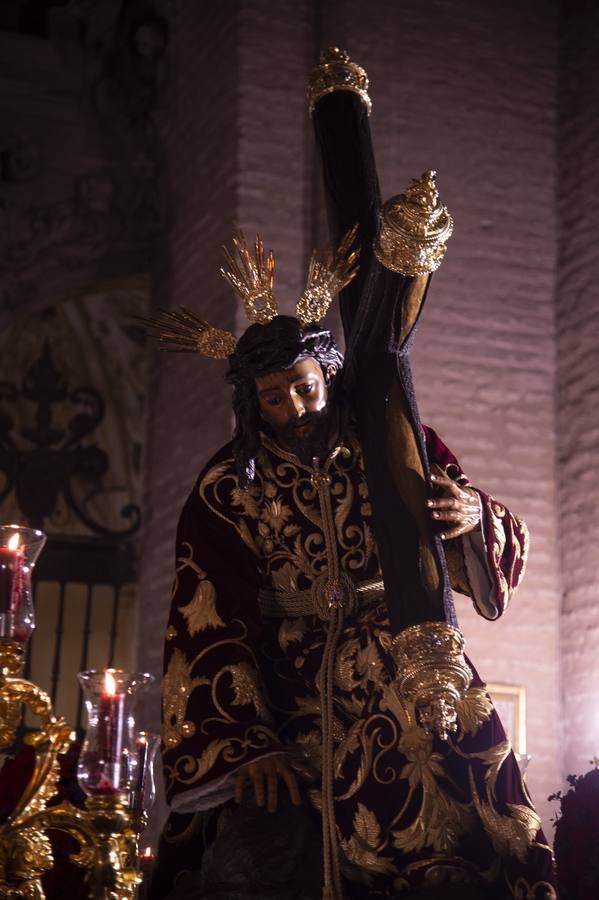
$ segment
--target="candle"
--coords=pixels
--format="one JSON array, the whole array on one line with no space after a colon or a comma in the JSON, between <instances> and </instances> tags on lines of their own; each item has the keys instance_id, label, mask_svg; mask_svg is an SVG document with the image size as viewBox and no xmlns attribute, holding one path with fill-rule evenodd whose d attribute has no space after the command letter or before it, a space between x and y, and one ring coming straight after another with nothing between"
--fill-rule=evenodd
<instances>
[{"instance_id":1,"label":"candle","mask_svg":"<svg viewBox=\"0 0 599 900\"><path fill-rule=\"evenodd\" d=\"M23 587L23 568L24 554L23 549L19 544L19 535L16 531L8 542L7 547L0 547L0 637L4 637L21 639L16 632L16 614L20 606Z\"/></svg>"},{"instance_id":2,"label":"candle","mask_svg":"<svg viewBox=\"0 0 599 900\"><path fill-rule=\"evenodd\" d=\"M121 773L123 738L125 695L117 692L116 681L110 669L105 671L104 688L99 701L98 712L97 750L100 766L103 772L95 788L97 793L111 793L119 790Z\"/></svg>"},{"instance_id":3,"label":"candle","mask_svg":"<svg viewBox=\"0 0 599 900\"><path fill-rule=\"evenodd\" d=\"M138 853L139 869L145 881L146 878L151 875L155 858L155 855L151 846L146 846Z\"/></svg>"}]
</instances>

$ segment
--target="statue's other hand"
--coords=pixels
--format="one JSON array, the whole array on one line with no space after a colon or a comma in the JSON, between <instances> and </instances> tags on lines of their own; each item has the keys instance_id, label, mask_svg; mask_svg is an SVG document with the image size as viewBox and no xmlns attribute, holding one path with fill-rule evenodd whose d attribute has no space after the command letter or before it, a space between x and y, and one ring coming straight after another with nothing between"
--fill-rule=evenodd
<instances>
[{"instance_id":1,"label":"statue's other hand","mask_svg":"<svg viewBox=\"0 0 599 900\"><path fill-rule=\"evenodd\" d=\"M433 524L447 523L449 527L439 534L442 540L448 540L480 529L481 520L480 503L477 491L471 487L461 485L449 477L439 466L435 465L431 477L432 486L439 489L439 495L435 498L426 500Z\"/></svg>"},{"instance_id":2,"label":"statue's other hand","mask_svg":"<svg viewBox=\"0 0 599 900\"><path fill-rule=\"evenodd\" d=\"M286 762L286 756L282 754L274 754L249 763L239 769L235 781L235 792L234 796L237 803L241 803L246 782L253 782L256 806L266 807L269 812L273 812L277 809L278 799L278 785L279 779L285 783L290 798L293 804L297 806L301 804L300 792L295 775Z\"/></svg>"}]
</instances>

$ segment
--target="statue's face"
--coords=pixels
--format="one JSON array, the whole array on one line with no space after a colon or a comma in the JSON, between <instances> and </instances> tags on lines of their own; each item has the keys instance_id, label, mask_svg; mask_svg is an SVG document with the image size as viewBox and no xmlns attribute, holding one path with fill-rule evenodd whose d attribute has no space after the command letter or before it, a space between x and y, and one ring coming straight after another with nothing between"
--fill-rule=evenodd
<instances>
[{"instance_id":1,"label":"statue's face","mask_svg":"<svg viewBox=\"0 0 599 900\"><path fill-rule=\"evenodd\" d=\"M298 361L291 368L256 377L255 382L259 408L263 419L272 429L278 441L282 446L295 452L301 457L310 456L311 449L322 441L327 415L328 388L320 366L312 357ZM333 366L328 372L329 378L334 377L335 371Z\"/></svg>"}]
</instances>

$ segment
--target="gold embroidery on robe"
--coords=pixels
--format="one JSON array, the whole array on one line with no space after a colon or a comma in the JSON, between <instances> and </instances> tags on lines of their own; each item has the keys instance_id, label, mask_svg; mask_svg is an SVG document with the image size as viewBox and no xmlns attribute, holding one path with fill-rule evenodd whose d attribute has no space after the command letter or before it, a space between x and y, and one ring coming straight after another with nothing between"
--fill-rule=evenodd
<instances>
[{"instance_id":1,"label":"gold embroidery on robe","mask_svg":"<svg viewBox=\"0 0 599 900\"><path fill-rule=\"evenodd\" d=\"M216 591L214 585L209 580L202 580L198 585L191 601L186 605L179 608L180 613L184 616L190 637L207 628L217 629L226 626L216 611Z\"/></svg>"},{"instance_id":2,"label":"gold embroidery on robe","mask_svg":"<svg viewBox=\"0 0 599 900\"><path fill-rule=\"evenodd\" d=\"M493 708L492 700L487 696L486 687L471 687L466 692L458 701L456 708L459 726L464 733L475 735L483 724L490 718Z\"/></svg>"},{"instance_id":3,"label":"gold embroidery on robe","mask_svg":"<svg viewBox=\"0 0 599 900\"><path fill-rule=\"evenodd\" d=\"M358 867L370 873L386 875L394 874L396 870L393 860L384 857L381 853L381 827L373 811L367 808L363 803L359 802L353 819L353 832L349 839L340 841L340 848L349 861Z\"/></svg>"},{"instance_id":4,"label":"gold embroidery on robe","mask_svg":"<svg viewBox=\"0 0 599 900\"><path fill-rule=\"evenodd\" d=\"M248 490L240 490L232 459L213 466L204 476L199 487L200 497L217 516L229 523L259 560L266 581L278 590L293 591L306 589L326 568L328 564L321 511L317 491L311 483L311 470L301 465L291 456L282 452L283 461L274 467L266 463L264 453L260 458L254 482ZM329 469L332 480L333 525L338 546L340 568L348 572L361 572L370 565L377 570L375 541L370 523L371 512L362 465L360 448L352 438L349 442L352 452L341 450L331 463ZM363 498L360 517L351 514L356 501L354 483L357 479L359 498ZM291 494L293 504L284 501Z\"/></svg>"},{"instance_id":5,"label":"gold embroidery on robe","mask_svg":"<svg viewBox=\"0 0 599 900\"><path fill-rule=\"evenodd\" d=\"M190 673L193 665L188 663L184 654L180 649L176 648L171 655L163 684L163 723L162 736L165 746L169 749L176 747L184 738L195 734L196 727L194 723L185 719L188 700L193 690L200 685L209 683L207 678L192 678Z\"/></svg>"},{"instance_id":6,"label":"gold embroidery on robe","mask_svg":"<svg viewBox=\"0 0 599 900\"><path fill-rule=\"evenodd\" d=\"M510 814L506 815L501 814L490 802L484 802L478 794L471 769L469 775L473 799L476 810L484 826L492 841L495 851L501 856L514 855L522 864L541 826L540 816L531 808L520 804L505 804Z\"/></svg>"}]
</instances>

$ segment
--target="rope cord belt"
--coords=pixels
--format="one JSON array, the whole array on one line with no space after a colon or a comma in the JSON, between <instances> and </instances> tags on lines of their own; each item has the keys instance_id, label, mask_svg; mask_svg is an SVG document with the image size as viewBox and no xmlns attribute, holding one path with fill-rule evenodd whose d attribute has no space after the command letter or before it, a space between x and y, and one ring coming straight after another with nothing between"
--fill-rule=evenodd
<instances>
[{"instance_id":1,"label":"rope cord belt","mask_svg":"<svg viewBox=\"0 0 599 900\"><path fill-rule=\"evenodd\" d=\"M321 603L314 601L314 588L297 592L287 592L265 588L261 588L258 595L259 610L264 618L291 618L309 615L320 615ZM374 597L378 598L384 596L384 583L381 578L362 581L358 583L352 583L352 588L359 600Z\"/></svg>"}]
</instances>

